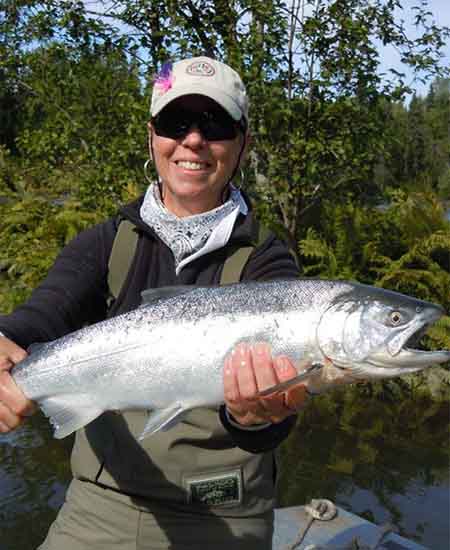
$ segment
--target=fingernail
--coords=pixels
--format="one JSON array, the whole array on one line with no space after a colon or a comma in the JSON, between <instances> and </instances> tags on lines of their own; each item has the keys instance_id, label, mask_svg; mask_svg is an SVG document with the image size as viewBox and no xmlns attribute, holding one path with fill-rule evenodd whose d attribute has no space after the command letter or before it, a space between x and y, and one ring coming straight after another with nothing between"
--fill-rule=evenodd
<instances>
[{"instance_id":1,"label":"fingernail","mask_svg":"<svg viewBox=\"0 0 450 550\"><path fill-rule=\"evenodd\" d=\"M258 343L256 343L254 347L255 353L259 355L264 356L268 355L269 351L269 346L266 344L262 342Z\"/></svg>"},{"instance_id":2,"label":"fingernail","mask_svg":"<svg viewBox=\"0 0 450 550\"><path fill-rule=\"evenodd\" d=\"M246 355L248 351L248 347L246 343L240 343L237 348L238 352L242 355Z\"/></svg>"},{"instance_id":3,"label":"fingernail","mask_svg":"<svg viewBox=\"0 0 450 550\"><path fill-rule=\"evenodd\" d=\"M228 376L232 375L233 370L232 369L232 354L231 354L225 358L224 365L224 375Z\"/></svg>"},{"instance_id":4,"label":"fingernail","mask_svg":"<svg viewBox=\"0 0 450 550\"><path fill-rule=\"evenodd\" d=\"M282 357L278 357L280 358L277 358L276 363L277 370L281 373L285 373L287 372L289 368L289 364L286 358Z\"/></svg>"}]
</instances>

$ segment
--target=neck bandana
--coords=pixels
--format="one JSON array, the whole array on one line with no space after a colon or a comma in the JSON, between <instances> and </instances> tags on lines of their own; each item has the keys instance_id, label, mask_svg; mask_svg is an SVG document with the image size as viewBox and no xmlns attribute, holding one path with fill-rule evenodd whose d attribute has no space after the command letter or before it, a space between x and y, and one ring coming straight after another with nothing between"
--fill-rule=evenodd
<instances>
[{"instance_id":1,"label":"neck bandana","mask_svg":"<svg viewBox=\"0 0 450 550\"><path fill-rule=\"evenodd\" d=\"M249 212L244 198L238 189L231 185L231 192L227 201L222 205L208 212L180 218L168 211L161 200L158 185L152 183L147 190L140 211L141 219L154 230L159 237L171 250L175 260L176 274L178 275L183 267L193 260L225 245L229 241L234 224L239 213L245 215Z\"/></svg>"}]
</instances>

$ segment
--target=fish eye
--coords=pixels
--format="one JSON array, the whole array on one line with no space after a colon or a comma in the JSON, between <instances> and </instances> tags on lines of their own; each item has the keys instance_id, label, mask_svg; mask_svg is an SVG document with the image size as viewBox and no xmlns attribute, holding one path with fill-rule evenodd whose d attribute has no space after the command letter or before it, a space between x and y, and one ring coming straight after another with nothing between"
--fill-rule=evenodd
<instances>
[{"instance_id":1,"label":"fish eye","mask_svg":"<svg viewBox=\"0 0 450 550\"><path fill-rule=\"evenodd\" d=\"M390 318L391 324L395 326L399 325L402 321L403 319L402 314L398 311L392 311L390 314Z\"/></svg>"}]
</instances>

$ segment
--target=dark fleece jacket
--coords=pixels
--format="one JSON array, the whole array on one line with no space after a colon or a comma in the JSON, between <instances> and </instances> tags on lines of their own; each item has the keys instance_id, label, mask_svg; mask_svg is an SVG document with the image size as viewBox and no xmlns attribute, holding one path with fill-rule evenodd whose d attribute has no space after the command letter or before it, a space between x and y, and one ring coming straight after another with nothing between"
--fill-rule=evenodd
<instances>
[{"instance_id":1,"label":"dark fleece jacket","mask_svg":"<svg viewBox=\"0 0 450 550\"><path fill-rule=\"evenodd\" d=\"M139 213L143 197L122 208L117 216L82 232L63 249L45 279L33 292L29 300L9 315L0 317L0 331L24 349L34 343L51 341L86 325L136 308L140 303L142 290L165 286L218 284L225 259L234 249L257 243L258 223L251 212L246 216L239 215L230 240L224 248L208 253L185 266L177 277L175 270L174 257L170 250L142 220ZM243 271L241 281L284 279L298 277L298 269L285 243L270 235L264 243L255 249ZM137 248L128 276L116 301L108 311L107 300L109 295L107 283L108 262L118 224L121 219L127 219L134 223L139 236ZM275 448L288 434L295 420L292 416L280 424L255 432L240 430L230 425L221 409L221 420L238 446L250 452L262 452Z\"/></svg>"}]
</instances>

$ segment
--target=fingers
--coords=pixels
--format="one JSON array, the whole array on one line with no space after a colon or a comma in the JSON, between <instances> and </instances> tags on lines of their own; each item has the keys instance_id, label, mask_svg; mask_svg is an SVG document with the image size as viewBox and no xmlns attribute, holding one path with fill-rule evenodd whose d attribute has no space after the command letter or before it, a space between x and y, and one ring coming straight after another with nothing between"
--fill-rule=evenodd
<instances>
[{"instance_id":1,"label":"fingers","mask_svg":"<svg viewBox=\"0 0 450 550\"><path fill-rule=\"evenodd\" d=\"M226 360L224 370L224 390L225 402L229 411L239 423L246 426L270 422L275 423L283 421L286 417L295 413L304 406L307 398L305 389L299 386L295 386L286 392L278 393L265 397L260 397L258 392L268 389L297 375L297 371L292 362L286 357L272 358L269 345L261 343L256 345L252 348L244 344L240 344Z\"/></svg>"},{"instance_id":2,"label":"fingers","mask_svg":"<svg viewBox=\"0 0 450 550\"><path fill-rule=\"evenodd\" d=\"M18 427L23 422L24 417L28 416L34 412L34 404L26 398L22 391L18 387L8 372L4 371L0 373L0 431L4 433Z\"/></svg>"},{"instance_id":3,"label":"fingers","mask_svg":"<svg viewBox=\"0 0 450 550\"><path fill-rule=\"evenodd\" d=\"M254 375L251 365L251 359L249 350L243 347L239 347L226 359L224 371L224 394L225 402L229 411L232 415L239 423L247 426L267 422L261 415L262 410L258 408L258 404L253 402L253 398L257 391L256 381Z\"/></svg>"},{"instance_id":4,"label":"fingers","mask_svg":"<svg viewBox=\"0 0 450 550\"><path fill-rule=\"evenodd\" d=\"M283 393L284 405L286 408L295 413L300 411L306 404L309 398L307 390L303 382L290 388ZM286 356L279 356L274 361L278 376L281 382L289 380L298 374L297 370L292 362Z\"/></svg>"},{"instance_id":5,"label":"fingers","mask_svg":"<svg viewBox=\"0 0 450 550\"><path fill-rule=\"evenodd\" d=\"M9 372L14 365L24 359L28 355L25 351L6 337L0 337L0 433L6 433L18 427L23 421L25 417L30 415L35 411L35 407L34 403L27 399L23 393L16 384Z\"/></svg>"},{"instance_id":6,"label":"fingers","mask_svg":"<svg viewBox=\"0 0 450 550\"><path fill-rule=\"evenodd\" d=\"M23 421L23 417L14 413L11 409L7 407L4 403L0 402L0 419L1 417L0 426L0 430L3 434L18 427Z\"/></svg>"},{"instance_id":7,"label":"fingers","mask_svg":"<svg viewBox=\"0 0 450 550\"><path fill-rule=\"evenodd\" d=\"M271 355L270 347L266 344L257 344L254 349L253 358L253 367L256 375L257 385L257 391L262 391L275 386L282 381L279 376ZM287 412L282 398L280 394L275 394L259 399L259 402L263 409L267 418L273 423L281 422L286 416ZM297 374L294 367L294 375Z\"/></svg>"},{"instance_id":8,"label":"fingers","mask_svg":"<svg viewBox=\"0 0 450 550\"><path fill-rule=\"evenodd\" d=\"M304 385L302 384L293 387L288 390L284 393L284 399L285 407L291 411L297 413L304 408L306 404L310 397Z\"/></svg>"},{"instance_id":9,"label":"fingers","mask_svg":"<svg viewBox=\"0 0 450 550\"><path fill-rule=\"evenodd\" d=\"M14 380L8 372L0 372L0 402L4 405L8 406L14 414L25 416L29 415L30 413L34 411L35 407L34 403L28 399L16 384Z\"/></svg>"},{"instance_id":10,"label":"fingers","mask_svg":"<svg viewBox=\"0 0 450 550\"><path fill-rule=\"evenodd\" d=\"M253 359L249 347L245 345L239 345L232 355L232 360L234 369L237 375L237 381L240 395L244 401L252 401L255 397L258 391L257 383L253 366Z\"/></svg>"},{"instance_id":11,"label":"fingers","mask_svg":"<svg viewBox=\"0 0 450 550\"><path fill-rule=\"evenodd\" d=\"M13 342L9 339L1 335L0 340L0 371L5 370L9 370L17 363L23 360L27 355L26 351Z\"/></svg>"}]
</instances>

